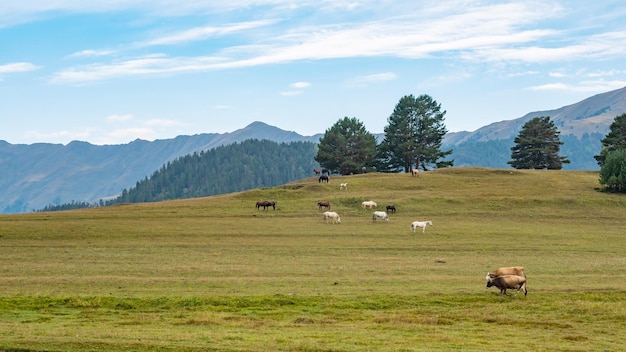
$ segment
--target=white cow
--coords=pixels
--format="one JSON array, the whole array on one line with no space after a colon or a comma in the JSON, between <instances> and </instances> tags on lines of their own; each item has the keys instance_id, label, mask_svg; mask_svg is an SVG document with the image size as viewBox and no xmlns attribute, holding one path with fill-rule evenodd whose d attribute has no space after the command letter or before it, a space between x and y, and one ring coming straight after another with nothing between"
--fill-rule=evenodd
<instances>
[{"instance_id":1,"label":"white cow","mask_svg":"<svg viewBox=\"0 0 626 352\"><path fill-rule=\"evenodd\" d=\"M340 186L340 190L347 190L348 183L341 183Z\"/></svg>"}]
</instances>

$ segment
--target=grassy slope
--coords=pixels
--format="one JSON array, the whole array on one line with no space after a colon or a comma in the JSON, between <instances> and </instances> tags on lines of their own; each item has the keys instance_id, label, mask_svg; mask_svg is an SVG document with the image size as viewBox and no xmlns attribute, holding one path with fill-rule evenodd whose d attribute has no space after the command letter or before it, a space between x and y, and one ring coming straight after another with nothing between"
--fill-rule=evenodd
<instances>
[{"instance_id":1,"label":"grassy slope","mask_svg":"<svg viewBox=\"0 0 626 352\"><path fill-rule=\"evenodd\" d=\"M20 214L0 217L0 347L46 350L258 350L325 351L502 350L505 343L507 350L619 350L626 335L626 285L623 271L626 266L626 197L596 192L598 173L451 168L424 173L418 178L402 174L371 174L331 178L331 184L319 184L312 178L279 187L200 199L120 206L59 213ZM508 265L525 265L529 279L529 297L500 297L484 289L485 271ZM371 212L360 209L361 200L378 201L379 209L394 202L398 210L389 223L372 223ZM325 224L315 202L328 199L343 220L339 225ZM258 199L276 199L278 210L258 211L253 206ZM433 220L425 234L411 232L408 225L415 220ZM513 338L514 343L494 339L494 335ZM348 182L348 191L339 191L339 182Z\"/></svg>"}]
</instances>

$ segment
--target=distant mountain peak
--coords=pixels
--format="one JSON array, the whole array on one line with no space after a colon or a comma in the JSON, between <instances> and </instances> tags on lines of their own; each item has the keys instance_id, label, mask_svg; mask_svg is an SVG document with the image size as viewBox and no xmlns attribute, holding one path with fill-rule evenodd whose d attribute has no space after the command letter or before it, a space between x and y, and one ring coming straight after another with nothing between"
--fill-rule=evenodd
<instances>
[{"instance_id":1,"label":"distant mountain peak","mask_svg":"<svg viewBox=\"0 0 626 352\"><path fill-rule=\"evenodd\" d=\"M257 128L278 128L261 121L254 121L242 129Z\"/></svg>"}]
</instances>

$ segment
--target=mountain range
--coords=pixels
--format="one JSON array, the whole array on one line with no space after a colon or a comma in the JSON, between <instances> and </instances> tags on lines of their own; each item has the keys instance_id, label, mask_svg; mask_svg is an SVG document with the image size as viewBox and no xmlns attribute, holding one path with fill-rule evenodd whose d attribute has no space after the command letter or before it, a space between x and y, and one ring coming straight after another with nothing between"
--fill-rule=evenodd
<instances>
[{"instance_id":1,"label":"mountain range","mask_svg":"<svg viewBox=\"0 0 626 352\"><path fill-rule=\"evenodd\" d=\"M82 201L93 202L118 196L123 189L131 188L139 181L149 176L168 162L188 154L250 139L269 140L281 143L304 141L317 143L323 134L304 136L259 122L255 122L243 128L230 133L217 134L213 133L177 137L172 139L150 141L138 140L122 145L95 145L85 142L74 141L66 145L45 143L27 144L12 144L0 140L0 169L3 175L0 179L0 213L18 213L41 209L47 205ZM600 153L600 140L608 133L610 125L616 116L626 113L626 88L592 96L580 102L553 110L533 112L516 119L493 123L471 132L450 132L443 139L443 149L454 149L451 158L455 160L454 166L510 167L505 163L510 159L510 149L513 139L526 121L539 116L550 116L561 133L561 139L564 143L560 154L569 157L572 162L563 167L574 170L594 170L599 168L592 156ZM383 139L383 134L375 134L379 141Z\"/></svg>"}]
</instances>

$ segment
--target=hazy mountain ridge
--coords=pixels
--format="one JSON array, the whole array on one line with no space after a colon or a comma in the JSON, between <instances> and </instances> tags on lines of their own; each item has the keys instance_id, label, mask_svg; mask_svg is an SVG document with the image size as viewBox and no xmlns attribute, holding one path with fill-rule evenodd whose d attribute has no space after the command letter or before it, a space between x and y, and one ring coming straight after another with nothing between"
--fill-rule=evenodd
<instances>
[{"instance_id":1,"label":"hazy mountain ridge","mask_svg":"<svg viewBox=\"0 0 626 352\"><path fill-rule=\"evenodd\" d=\"M604 136L608 133L610 125L616 116L626 113L626 87L614 91L598 94L573 104L556 109L529 113L520 118L492 123L480 128L473 132L464 132L449 133L445 136L444 143L450 145L456 145L470 141L477 142L483 142L492 140L513 139L519 132L524 123L536 117L549 116L563 136L571 134L579 138L586 134L598 133Z\"/></svg>"},{"instance_id":2,"label":"hazy mountain ridge","mask_svg":"<svg viewBox=\"0 0 626 352\"><path fill-rule=\"evenodd\" d=\"M3 195L0 199L0 212L5 213L19 213L40 209L48 205L81 201L94 202L98 200L117 196L123 189L134 186L136 182L148 177L167 162L188 154L250 139L269 140L281 143L304 141L318 142L321 135L304 137L294 132L282 130L258 121L231 133L217 134L201 134L154 141L136 140L127 144L117 145L95 145L85 142L74 141L66 145L49 143L23 144L14 145L0 140L0 170L3 170L3 176L0 180L0 191Z\"/></svg>"},{"instance_id":3,"label":"hazy mountain ridge","mask_svg":"<svg viewBox=\"0 0 626 352\"><path fill-rule=\"evenodd\" d=\"M217 133L201 134L154 141L136 140L127 144L98 146L85 142L72 142L67 145L46 143L38 143L29 145L0 142L0 170L4 171L0 182L0 210L4 213L16 213L40 209L48 205L82 201L92 202L117 196L122 190L132 187L139 181L151 175L167 162L188 154L250 139L269 140L281 143L304 141L317 143L324 133L308 136L304 136L259 122L254 122L244 128L228 133ZM569 156L573 163L564 166L565 169L598 169L593 156L599 153L601 139L608 133L610 125L615 117L626 112L626 87L621 89L593 96L578 103L553 110L533 112L517 119L492 123L473 132L448 133L444 138L444 149L454 149L453 158L456 166L510 167L506 163L510 158L510 148L513 139L526 121L538 116L550 116L561 132L561 140L568 141L561 147L561 155ZM383 134L375 134L380 143Z\"/></svg>"}]
</instances>

